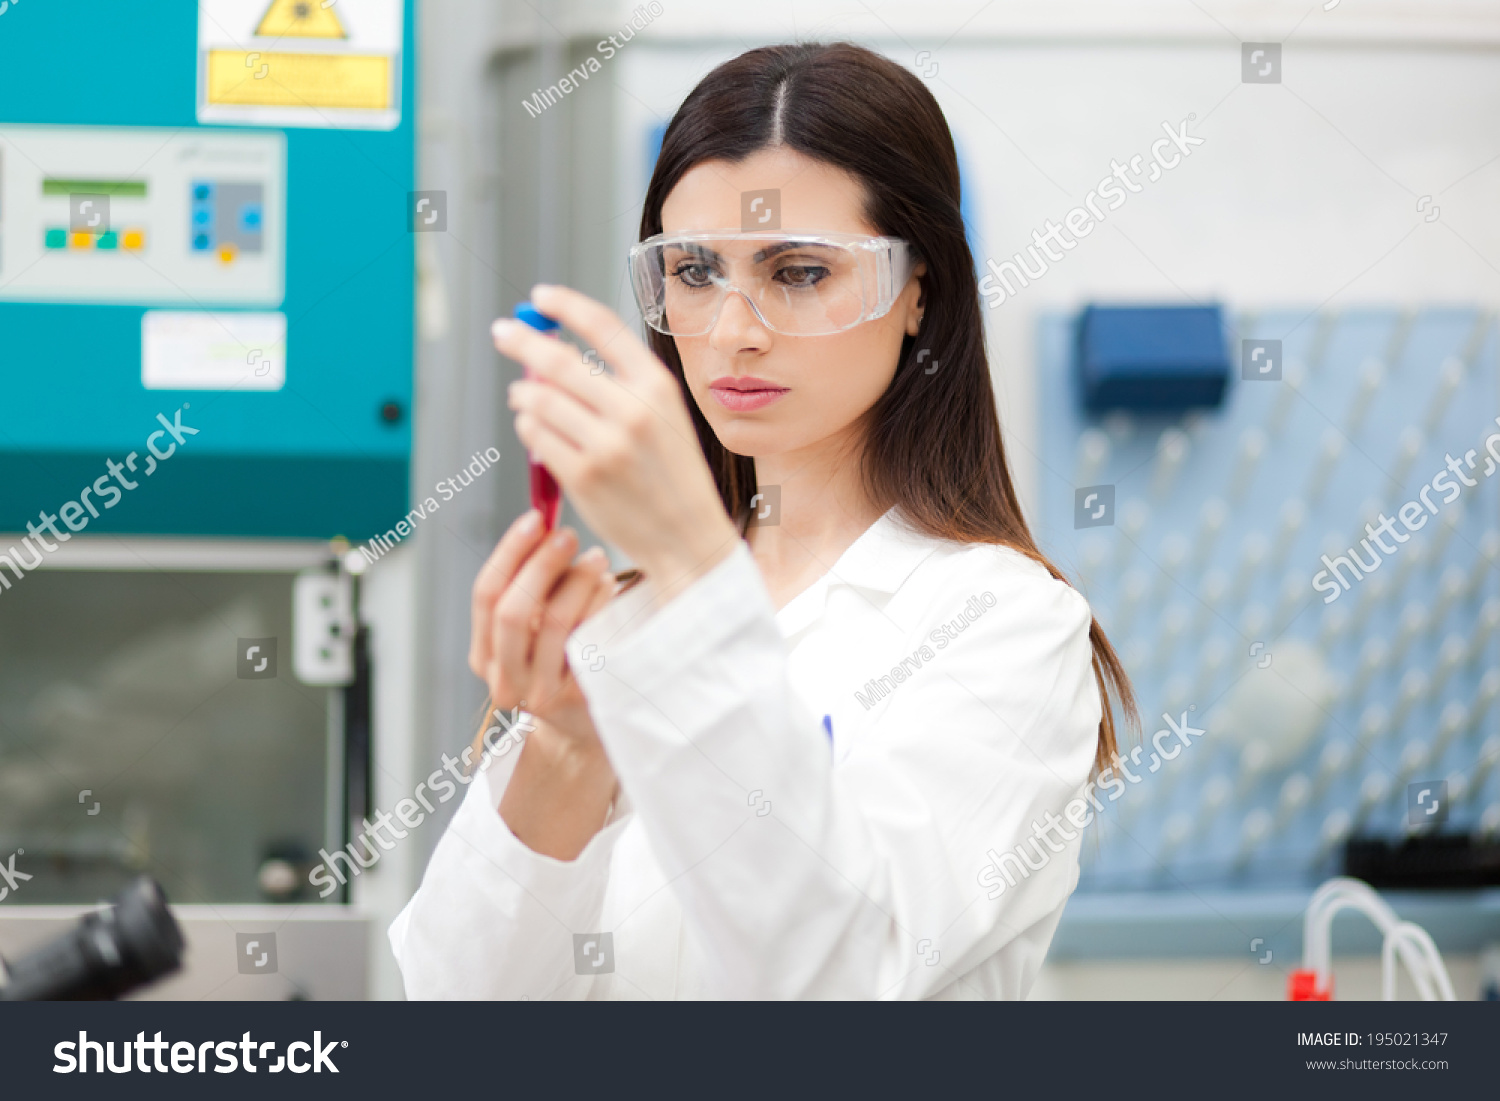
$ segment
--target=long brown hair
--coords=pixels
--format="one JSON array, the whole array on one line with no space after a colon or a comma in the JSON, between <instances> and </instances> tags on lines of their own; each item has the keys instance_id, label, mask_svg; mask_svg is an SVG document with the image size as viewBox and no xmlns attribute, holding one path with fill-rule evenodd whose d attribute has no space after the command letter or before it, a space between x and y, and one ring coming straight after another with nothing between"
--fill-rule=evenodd
<instances>
[{"instance_id":1,"label":"long brown hair","mask_svg":"<svg viewBox=\"0 0 1500 1101\"><path fill-rule=\"evenodd\" d=\"M768 46L751 50L715 68L690 93L668 125L645 198L639 232L641 240L662 232L662 204L684 174L704 160L739 162L759 150L781 143L810 158L843 169L862 181L866 195L865 219L878 233L907 240L927 269L922 281L925 312L918 336L904 339L898 369L888 389L868 413L862 469L868 493L882 508L897 504L907 523L927 535L951 541L1004 544L1033 559L1066 584L1068 579L1040 552L1025 522L1008 469L984 343L976 274L960 211L960 179L954 143L940 107L920 79L896 63L849 43ZM756 486L754 459L729 452L714 434L688 389L673 339L650 329L650 347L676 375L727 512L733 517L746 517ZM1129 679L1097 620L1091 620L1092 665L1103 704L1094 768L1101 772L1117 759L1114 701L1134 727L1140 723ZM915 357L924 348L937 371L917 369Z\"/></svg>"}]
</instances>

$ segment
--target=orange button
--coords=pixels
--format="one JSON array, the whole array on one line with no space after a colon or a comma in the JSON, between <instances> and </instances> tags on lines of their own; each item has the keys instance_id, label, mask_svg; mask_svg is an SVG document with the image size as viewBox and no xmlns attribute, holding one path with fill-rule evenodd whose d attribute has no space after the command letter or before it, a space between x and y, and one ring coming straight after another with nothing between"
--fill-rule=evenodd
<instances>
[{"instance_id":1,"label":"orange button","mask_svg":"<svg viewBox=\"0 0 1500 1101\"><path fill-rule=\"evenodd\" d=\"M128 250L139 250L143 248L145 243L145 237L144 230L138 228L126 229L121 239L123 247Z\"/></svg>"},{"instance_id":2,"label":"orange button","mask_svg":"<svg viewBox=\"0 0 1500 1101\"><path fill-rule=\"evenodd\" d=\"M218 257L220 261L227 264L235 260L238 254L238 248L232 243L226 243L221 245L218 251Z\"/></svg>"}]
</instances>

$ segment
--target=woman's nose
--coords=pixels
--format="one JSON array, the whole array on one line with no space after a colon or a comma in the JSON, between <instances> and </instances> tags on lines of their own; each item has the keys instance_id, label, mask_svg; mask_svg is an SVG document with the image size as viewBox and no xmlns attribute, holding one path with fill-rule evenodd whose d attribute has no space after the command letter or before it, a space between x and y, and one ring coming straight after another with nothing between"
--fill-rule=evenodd
<instances>
[{"instance_id":1,"label":"woman's nose","mask_svg":"<svg viewBox=\"0 0 1500 1101\"><path fill-rule=\"evenodd\" d=\"M729 355L744 351L764 350L771 342L771 335L743 292L732 288L726 291L726 295L710 333L710 347L722 354Z\"/></svg>"}]
</instances>

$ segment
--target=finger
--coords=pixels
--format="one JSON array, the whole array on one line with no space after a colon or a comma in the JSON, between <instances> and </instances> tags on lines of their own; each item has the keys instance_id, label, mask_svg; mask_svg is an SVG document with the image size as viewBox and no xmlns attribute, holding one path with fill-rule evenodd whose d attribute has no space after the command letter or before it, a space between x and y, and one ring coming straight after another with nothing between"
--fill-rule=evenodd
<instances>
[{"instance_id":1,"label":"finger","mask_svg":"<svg viewBox=\"0 0 1500 1101\"><path fill-rule=\"evenodd\" d=\"M604 419L563 390L543 382L523 381L512 382L508 390L508 404L511 409L529 414L566 439L577 449L583 449L587 441L598 438L601 433Z\"/></svg>"},{"instance_id":2,"label":"finger","mask_svg":"<svg viewBox=\"0 0 1500 1101\"><path fill-rule=\"evenodd\" d=\"M571 529L563 528L552 534L523 565L497 604L492 629L492 661L498 676L522 693L527 690L531 674L530 658L535 628L534 624L555 584L567 568L577 543L576 536Z\"/></svg>"},{"instance_id":3,"label":"finger","mask_svg":"<svg viewBox=\"0 0 1500 1101\"><path fill-rule=\"evenodd\" d=\"M617 469L620 457L627 453L628 446L622 429L608 422L601 422L597 436L590 439L586 450L579 447L570 440L528 413L521 413L516 416L515 427L518 437L529 452L552 472L565 491L575 496L588 469Z\"/></svg>"},{"instance_id":4,"label":"finger","mask_svg":"<svg viewBox=\"0 0 1500 1101\"><path fill-rule=\"evenodd\" d=\"M567 391L580 401L598 411L607 410L620 383L602 373L594 373L576 348L559 340L540 333L521 321L502 318L492 323L491 333L494 345L498 351L522 364L528 378L547 382Z\"/></svg>"},{"instance_id":5,"label":"finger","mask_svg":"<svg viewBox=\"0 0 1500 1101\"><path fill-rule=\"evenodd\" d=\"M539 512L532 508L516 520L501 538L496 547L477 575L472 592L471 605L471 638L470 667L478 675L483 677L491 658L489 621L497 600L511 582L523 561L532 552L544 533Z\"/></svg>"},{"instance_id":6,"label":"finger","mask_svg":"<svg viewBox=\"0 0 1500 1101\"><path fill-rule=\"evenodd\" d=\"M573 289L561 286L540 284L532 288L531 301L541 312L557 320L598 351L616 370L620 378L628 380L657 376L666 370L650 350L621 318L606 306Z\"/></svg>"},{"instance_id":7,"label":"finger","mask_svg":"<svg viewBox=\"0 0 1500 1101\"><path fill-rule=\"evenodd\" d=\"M565 644L568 637L582 620L600 587L607 568L607 557L596 547L581 558L579 564L571 568L547 604L541 629L537 635L533 651L533 672L537 703L543 704L560 689L566 677Z\"/></svg>"}]
</instances>

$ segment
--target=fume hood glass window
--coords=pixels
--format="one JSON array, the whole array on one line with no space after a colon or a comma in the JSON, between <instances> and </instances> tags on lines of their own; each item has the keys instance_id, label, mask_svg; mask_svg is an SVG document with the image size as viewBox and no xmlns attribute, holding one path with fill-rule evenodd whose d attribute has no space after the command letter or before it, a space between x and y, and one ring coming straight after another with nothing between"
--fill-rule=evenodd
<instances>
[{"instance_id":1,"label":"fume hood glass window","mask_svg":"<svg viewBox=\"0 0 1500 1101\"><path fill-rule=\"evenodd\" d=\"M274 857L299 868L325 844L328 691L300 684L290 672L292 575L40 570L0 591L0 863L26 875L0 904L92 903L111 895L142 870L158 878L174 903L268 902L260 871Z\"/></svg>"}]
</instances>

